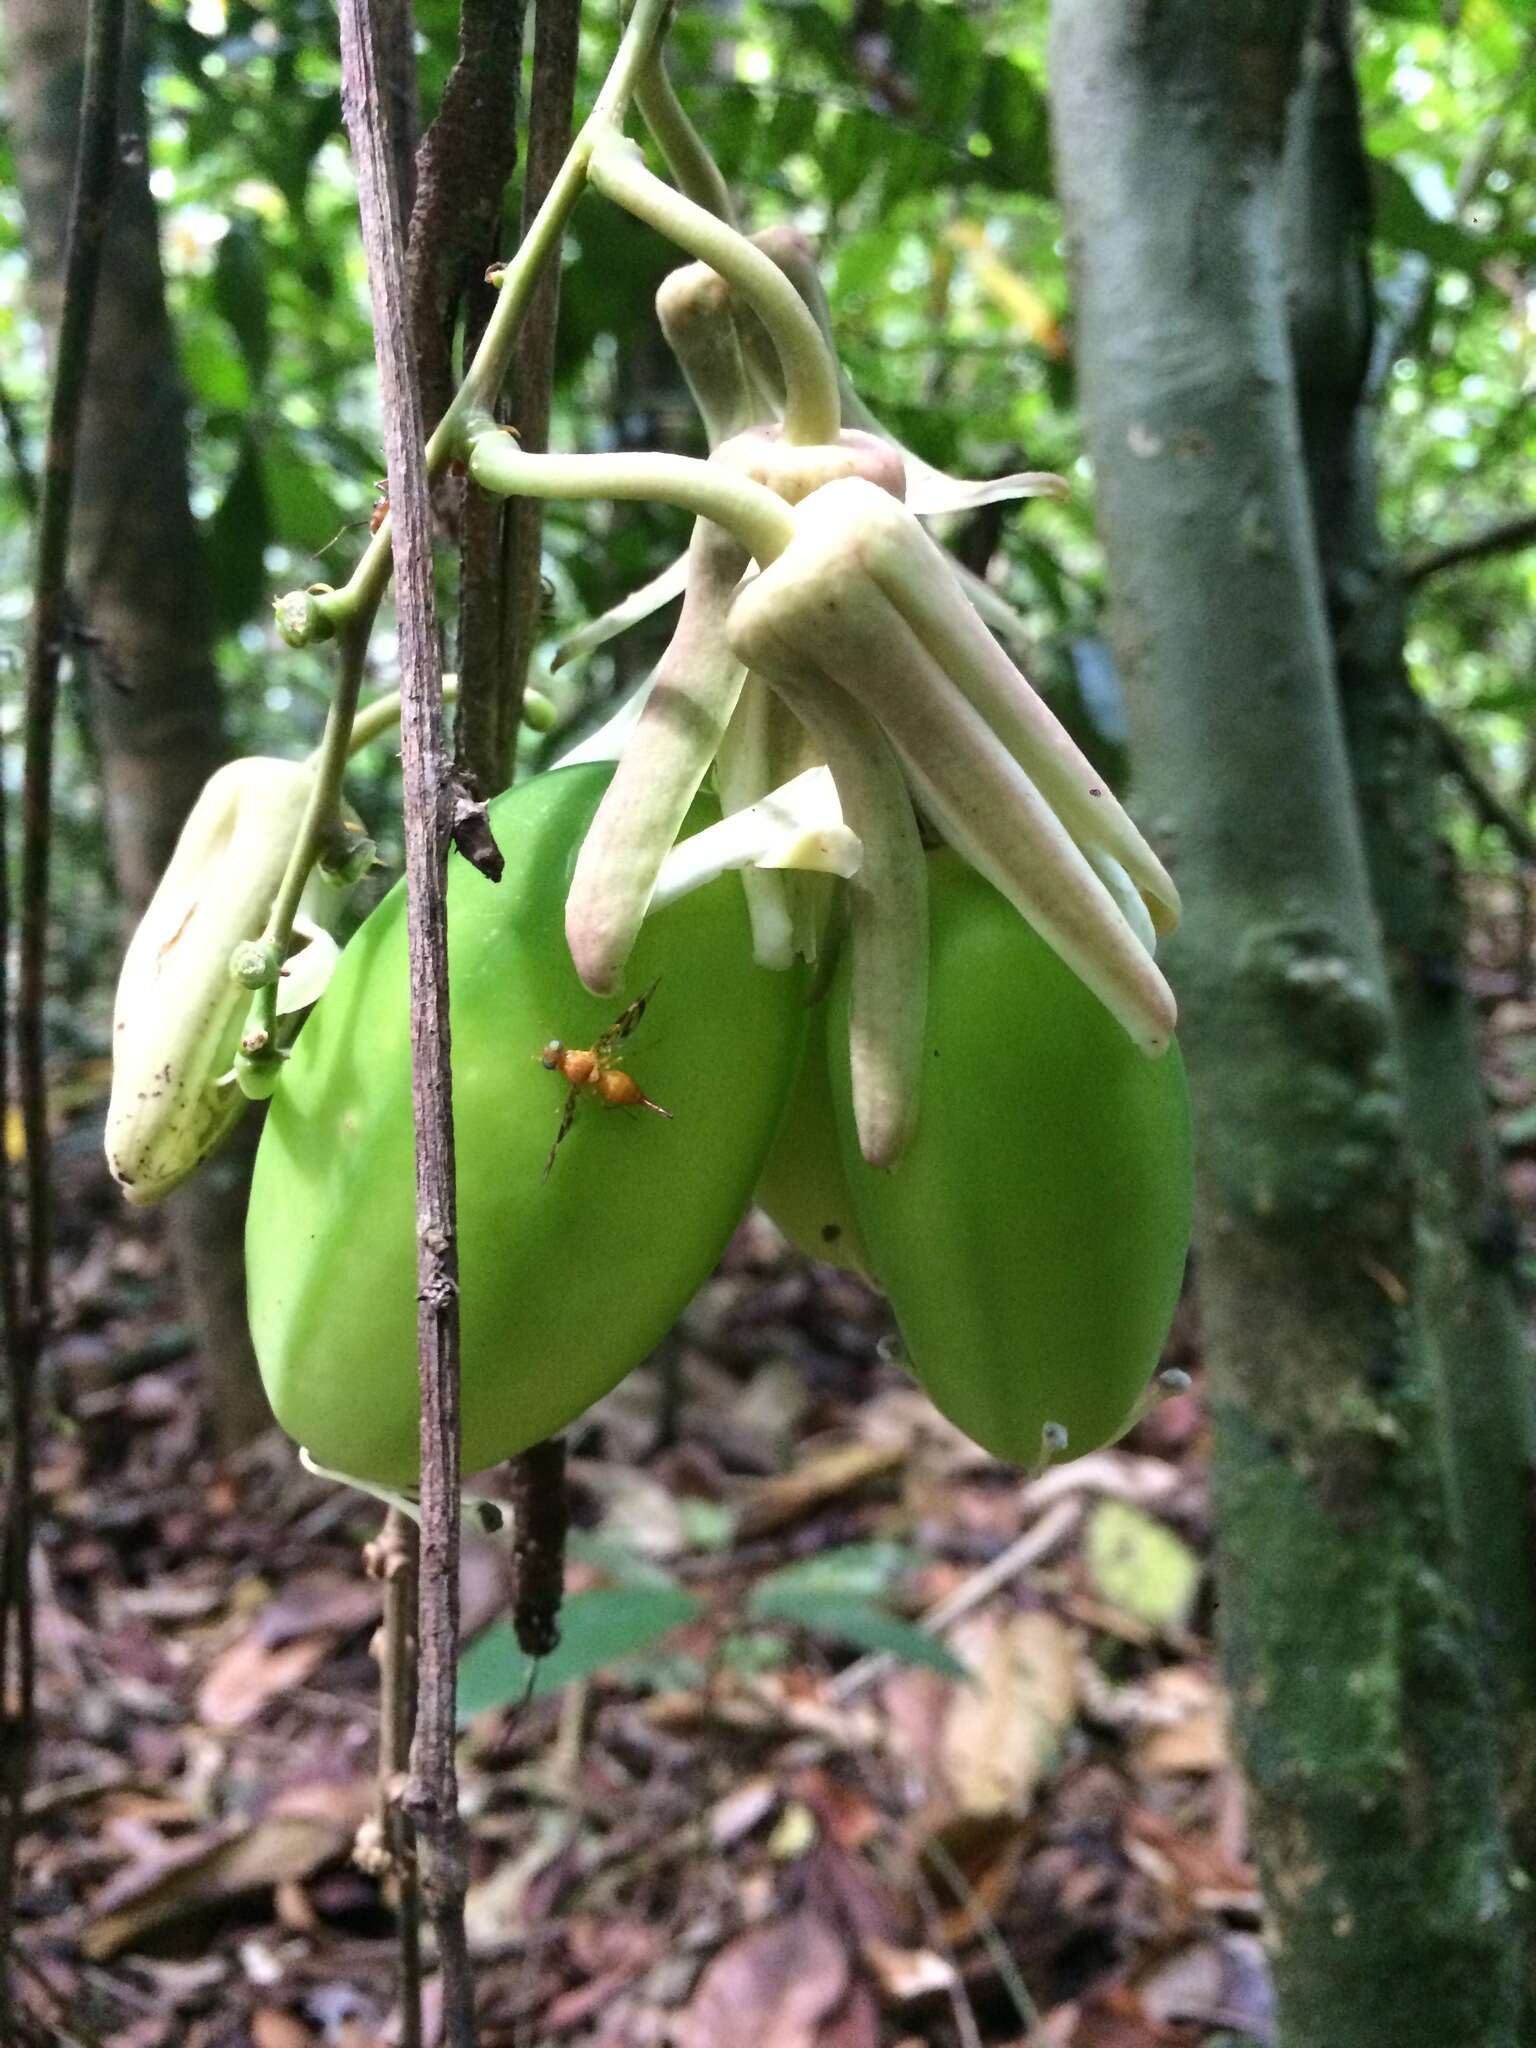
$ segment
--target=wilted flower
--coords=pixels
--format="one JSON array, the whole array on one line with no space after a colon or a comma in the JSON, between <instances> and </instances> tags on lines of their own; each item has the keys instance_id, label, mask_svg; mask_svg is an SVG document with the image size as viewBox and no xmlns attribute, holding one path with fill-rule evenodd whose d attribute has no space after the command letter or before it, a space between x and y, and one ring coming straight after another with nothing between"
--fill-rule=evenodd
<instances>
[{"instance_id":1,"label":"wilted flower","mask_svg":"<svg viewBox=\"0 0 1536 2048\"><path fill-rule=\"evenodd\" d=\"M315 785L313 764L254 756L227 765L210 778L187 820L169 864L127 950L116 993L113 1030L113 1082L105 1130L107 1162L131 1203L149 1204L170 1193L227 1136L247 1103L231 1072L254 983L264 971L254 956ZM294 929L305 945L282 966L275 1009L282 1015L314 1001L336 956L334 943L315 918L327 884L313 881Z\"/></svg>"}]
</instances>

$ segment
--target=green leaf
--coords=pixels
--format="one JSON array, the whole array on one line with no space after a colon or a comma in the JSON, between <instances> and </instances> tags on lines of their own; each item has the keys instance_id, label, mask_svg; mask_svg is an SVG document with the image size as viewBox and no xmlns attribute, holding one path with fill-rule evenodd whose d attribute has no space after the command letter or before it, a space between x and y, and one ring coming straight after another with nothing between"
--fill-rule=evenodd
<instances>
[{"instance_id":1,"label":"green leaf","mask_svg":"<svg viewBox=\"0 0 1536 2048\"><path fill-rule=\"evenodd\" d=\"M260 386L270 359L271 343L266 272L259 233L252 222L236 219L228 229L218 247L213 276L213 302L234 333L247 365L253 385Z\"/></svg>"},{"instance_id":2,"label":"green leaf","mask_svg":"<svg viewBox=\"0 0 1536 2048\"><path fill-rule=\"evenodd\" d=\"M322 483L323 469L286 441L270 436L264 443L261 459L262 475L275 538L296 551L313 554L333 541L344 524L344 513Z\"/></svg>"},{"instance_id":3,"label":"green leaf","mask_svg":"<svg viewBox=\"0 0 1536 2048\"><path fill-rule=\"evenodd\" d=\"M1452 221L1438 219L1428 211L1405 175L1395 166L1374 158L1370 165L1374 231L1377 237L1394 248L1419 252L1440 267L1476 273L1491 253L1482 241Z\"/></svg>"},{"instance_id":4,"label":"green leaf","mask_svg":"<svg viewBox=\"0 0 1536 2048\"><path fill-rule=\"evenodd\" d=\"M593 1590L571 1596L561 1610L561 1641L550 1657L533 1661L520 1649L510 1623L496 1622L467 1648L459 1664L458 1715L461 1723L481 1713L532 1697L540 1697L649 1650L673 1629L698 1618L704 1603L679 1586L634 1584Z\"/></svg>"},{"instance_id":5,"label":"green leaf","mask_svg":"<svg viewBox=\"0 0 1536 2048\"><path fill-rule=\"evenodd\" d=\"M810 1585L784 1584L778 1574L755 1587L746 1607L749 1617L758 1622L777 1621L864 1651L889 1654L905 1665L928 1669L955 1680L969 1680L969 1669L939 1638L872 1602Z\"/></svg>"},{"instance_id":6,"label":"green leaf","mask_svg":"<svg viewBox=\"0 0 1536 2048\"><path fill-rule=\"evenodd\" d=\"M821 1595L870 1600L887 1590L895 1576L919 1562L918 1553L894 1542L873 1542L838 1547L780 1568L758 1580L748 1604L751 1612L752 1602L764 1596L772 1598L778 1589L801 1590Z\"/></svg>"},{"instance_id":7,"label":"green leaf","mask_svg":"<svg viewBox=\"0 0 1536 2048\"><path fill-rule=\"evenodd\" d=\"M215 596L216 621L221 632L232 631L256 613L266 596L265 550L272 533L259 451L249 434L243 438L239 462L207 529L207 543Z\"/></svg>"},{"instance_id":8,"label":"green leaf","mask_svg":"<svg viewBox=\"0 0 1536 2048\"><path fill-rule=\"evenodd\" d=\"M1201 1584L1201 1564L1191 1547L1162 1523L1135 1506L1105 1498L1094 1508L1085 1537L1085 1561L1097 1593L1109 1606L1159 1632L1186 1626Z\"/></svg>"}]
</instances>

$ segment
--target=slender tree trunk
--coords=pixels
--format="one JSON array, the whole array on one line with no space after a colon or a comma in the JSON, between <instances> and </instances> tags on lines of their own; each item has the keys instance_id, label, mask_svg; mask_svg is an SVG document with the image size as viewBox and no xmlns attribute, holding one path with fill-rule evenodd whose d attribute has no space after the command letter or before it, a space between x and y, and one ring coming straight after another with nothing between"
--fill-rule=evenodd
<instances>
[{"instance_id":1,"label":"slender tree trunk","mask_svg":"<svg viewBox=\"0 0 1536 2048\"><path fill-rule=\"evenodd\" d=\"M1214 1424L1222 1633L1273 1931L1286 2048L1380 2048L1386 2042L1510 2048L1517 2037L1516 1960L1492 1746L1471 1619L1458 1589L1434 1364L1415 1312L1414 1200L1400 1060L1336 701L1291 380L1278 237L1279 151L1307 15L1304 1L1056 0L1052 48L1057 150L1075 280L1079 368L1141 783L1186 895L1186 934L1171 952L1195 1094L1202 1305Z\"/></svg>"},{"instance_id":2,"label":"slender tree trunk","mask_svg":"<svg viewBox=\"0 0 1536 2048\"><path fill-rule=\"evenodd\" d=\"M1536 1438L1536 1385L1510 1282L1514 1239L1489 1126L1474 1015L1461 968L1462 928L1454 859L1439 834L1440 751L1405 674L1405 588L1378 525L1371 367L1374 323L1368 249L1368 188L1345 0L1322 0L1291 112L1285 164L1286 275L1304 446L1346 736L1401 1038L1415 1169L1426 1323L1439 1358L1459 1507L1470 1564L1468 1582L1499 1711L1512 1842L1521 1864L1536 1870L1536 1599L1533 1594L1528 1495Z\"/></svg>"},{"instance_id":3,"label":"slender tree trunk","mask_svg":"<svg viewBox=\"0 0 1536 2048\"><path fill-rule=\"evenodd\" d=\"M184 405L163 291L155 212L146 179L143 105L135 50L126 69L123 131L142 145L118 176L79 444L71 585L94 645L89 664L92 716L100 753L107 828L122 899L131 917L147 902L189 806L225 752L212 649L211 593L188 501ZM86 11L84 0L3 0L14 146L34 295L50 332L57 324L64 230L78 114ZM268 1421L246 1331L241 1253L246 1178L238 1151L223 1158L168 1204L169 1230L191 1313L207 1359L218 1426L225 1442L238 1442Z\"/></svg>"}]
</instances>

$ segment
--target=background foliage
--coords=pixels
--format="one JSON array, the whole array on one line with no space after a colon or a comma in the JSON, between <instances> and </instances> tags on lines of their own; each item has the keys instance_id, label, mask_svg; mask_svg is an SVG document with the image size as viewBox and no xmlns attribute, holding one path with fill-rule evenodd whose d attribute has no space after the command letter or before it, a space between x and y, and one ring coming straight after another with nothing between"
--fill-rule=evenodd
<instances>
[{"instance_id":1,"label":"background foliage","mask_svg":"<svg viewBox=\"0 0 1536 2048\"><path fill-rule=\"evenodd\" d=\"M1028 464L1062 469L1078 488L1070 504L978 516L960 546L1006 588L1036 635L1035 676L1105 753L1122 735L1115 674L1099 629L1101 573L1074 399L1071 335L1048 143L1042 0L769 7L744 1L683 10L674 39L674 73L756 223L791 218L819 236L844 359L874 409L928 460L973 474ZM283 648L269 626L271 594L302 580L343 580L362 541L381 463L366 294L340 117L334 12L318 0L161 0L149 8L149 152L192 430L194 504L216 581L228 722L236 750L296 751L312 742L324 713L324 654ZM1359 66L1372 154L1375 260L1397 327L1377 340L1388 366L1383 460L1387 530L1409 558L1536 505L1525 427L1536 371L1528 277L1536 242L1536 81L1532 35L1499 0L1391 0L1364 15ZM695 445L696 427L649 305L670 253L591 197L579 212L568 250L555 435L557 446ZM1527 549L1431 579L1416 598L1409 653L1416 685L1506 799L1529 812L1536 785L1536 553ZM646 508L553 508L546 524L550 641L657 568L683 536L681 516ZM14 446L33 456L44 370L39 336L25 304L18 204L0 156L0 347ZM109 906L83 739L64 762L68 857L78 865L68 978L79 993L91 982ZM554 680L562 720L550 748L641 672L661 628L637 633ZM12 661L25 605L25 513L13 463L0 476L0 645ZM430 108L451 59L457 10L446 0L420 4L422 97ZM1509 850L1448 787L1462 855L1480 870L1508 870ZM392 765L384 758L356 779L390 857L399 847L382 787ZM593 10L583 61L589 93L610 51L612 28ZM374 641L379 684L391 680L388 632Z\"/></svg>"}]
</instances>

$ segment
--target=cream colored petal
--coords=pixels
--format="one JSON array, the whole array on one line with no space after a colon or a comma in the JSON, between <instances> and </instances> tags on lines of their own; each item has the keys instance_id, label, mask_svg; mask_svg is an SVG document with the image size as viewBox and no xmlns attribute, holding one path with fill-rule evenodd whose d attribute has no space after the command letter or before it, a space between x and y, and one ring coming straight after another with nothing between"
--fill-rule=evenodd
<instances>
[{"instance_id":1,"label":"cream colored petal","mask_svg":"<svg viewBox=\"0 0 1536 2048\"><path fill-rule=\"evenodd\" d=\"M655 911L725 872L750 868L803 871L848 878L857 872L863 855L860 841L844 822L830 770L823 765L808 771L754 803L674 845L663 864L650 904Z\"/></svg>"},{"instance_id":2,"label":"cream colored petal","mask_svg":"<svg viewBox=\"0 0 1536 2048\"><path fill-rule=\"evenodd\" d=\"M942 669L880 586L858 573L853 546L829 547L823 532L798 534L784 556L739 593L728 620L733 644L744 659L784 669L814 660L876 719L894 746L910 781L951 843L1011 901L1149 1054L1162 1053L1170 1042L1177 1012L1166 982L1109 893L1045 798Z\"/></svg>"},{"instance_id":3,"label":"cream colored petal","mask_svg":"<svg viewBox=\"0 0 1536 2048\"><path fill-rule=\"evenodd\" d=\"M886 497L851 480L830 486L804 506L801 525L808 547L849 536L849 543L943 671L971 702L1080 843L1099 846L1121 864L1145 897L1161 930L1177 925L1181 903L1172 879L1103 778L992 637L956 585L943 552L915 521Z\"/></svg>"},{"instance_id":4,"label":"cream colored petal","mask_svg":"<svg viewBox=\"0 0 1536 2048\"><path fill-rule=\"evenodd\" d=\"M552 671L592 652L681 596L686 585L688 556L685 551L655 577L562 640L556 647L550 665Z\"/></svg>"},{"instance_id":5,"label":"cream colored petal","mask_svg":"<svg viewBox=\"0 0 1536 2048\"><path fill-rule=\"evenodd\" d=\"M618 987L662 866L708 769L738 698L746 674L725 640L724 622L731 594L746 565L745 555L722 530L701 519L696 525L689 553L689 581L677 630L656 672L653 685L579 853L566 905L565 933L578 974L593 993L610 994Z\"/></svg>"},{"instance_id":6,"label":"cream colored petal","mask_svg":"<svg viewBox=\"0 0 1536 2048\"><path fill-rule=\"evenodd\" d=\"M232 1060L251 993L229 975L233 948L260 937L314 786L309 764L259 757L229 763L211 778L194 807L156 892L128 947L117 988L113 1027L113 1084L104 1133L109 1167L132 1203L150 1203L170 1192L221 1142L244 1109L244 1097L218 1084Z\"/></svg>"},{"instance_id":7,"label":"cream colored petal","mask_svg":"<svg viewBox=\"0 0 1536 2048\"><path fill-rule=\"evenodd\" d=\"M913 1136L919 1114L928 966L928 912L926 868L915 817L897 760L874 718L806 658L791 636L780 640L769 616L752 636L752 661L771 681L812 735L831 768L844 816L863 844L863 861L848 890L851 958L848 1031L851 1090L862 1155L873 1168L891 1167L899 1160Z\"/></svg>"}]
</instances>

